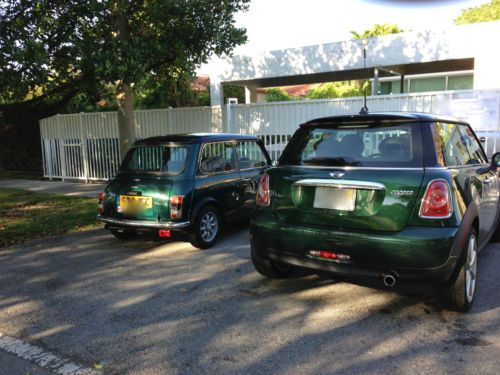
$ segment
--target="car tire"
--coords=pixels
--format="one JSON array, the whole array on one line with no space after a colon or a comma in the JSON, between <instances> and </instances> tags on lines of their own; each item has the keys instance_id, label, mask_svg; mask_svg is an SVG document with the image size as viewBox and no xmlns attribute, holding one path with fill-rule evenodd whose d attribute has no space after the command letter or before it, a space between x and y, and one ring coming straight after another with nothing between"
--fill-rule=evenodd
<instances>
[{"instance_id":1,"label":"car tire","mask_svg":"<svg viewBox=\"0 0 500 375\"><path fill-rule=\"evenodd\" d=\"M116 238L120 239L121 240L127 240L135 238L137 236L137 232L133 230L125 229L110 229L110 233Z\"/></svg>"},{"instance_id":2,"label":"car tire","mask_svg":"<svg viewBox=\"0 0 500 375\"><path fill-rule=\"evenodd\" d=\"M477 263L478 259L477 238L475 229L472 229L468 236L466 244L459 266L458 271L449 283L442 288L442 300L445 307L451 310L462 312L468 311L472 305L474 298L477 282Z\"/></svg>"},{"instance_id":3,"label":"car tire","mask_svg":"<svg viewBox=\"0 0 500 375\"><path fill-rule=\"evenodd\" d=\"M255 269L259 273L264 276L269 278L276 279L286 278L290 276L293 270L293 266L278 262L262 256L258 253L252 245L251 250L251 259Z\"/></svg>"},{"instance_id":4,"label":"car tire","mask_svg":"<svg viewBox=\"0 0 500 375\"><path fill-rule=\"evenodd\" d=\"M202 249L206 249L212 247L216 242L222 228L221 216L218 209L212 205L207 205L202 208L195 220L190 236L190 241L193 246Z\"/></svg>"}]
</instances>

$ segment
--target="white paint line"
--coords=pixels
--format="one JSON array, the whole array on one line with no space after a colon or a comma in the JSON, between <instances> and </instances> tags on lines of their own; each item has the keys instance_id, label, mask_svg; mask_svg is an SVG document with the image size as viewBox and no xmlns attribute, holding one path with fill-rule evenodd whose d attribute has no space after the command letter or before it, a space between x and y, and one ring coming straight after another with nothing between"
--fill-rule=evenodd
<instances>
[{"instance_id":1,"label":"white paint line","mask_svg":"<svg viewBox=\"0 0 500 375\"><path fill-rule=\"evenodd\" d=\"M5 335L0 332L0 349L6 352L17 356L52 372L63 375L101 375L102 372L73 362L56 354L49 352L38 346L30 344L21 340Z\"/></svg>"}]
</instances>

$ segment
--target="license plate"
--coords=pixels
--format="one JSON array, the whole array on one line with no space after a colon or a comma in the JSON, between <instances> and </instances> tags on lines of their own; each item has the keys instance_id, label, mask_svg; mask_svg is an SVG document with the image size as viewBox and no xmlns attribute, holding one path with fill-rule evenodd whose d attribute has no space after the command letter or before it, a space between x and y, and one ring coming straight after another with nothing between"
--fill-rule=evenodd
<instances>
[{"instance_id":1,"label":"license plate","mask_svg":"<svg viewBox=\"0 0 500 375\"><path fill-rule=\"evenodd\" d=\"M128 211L128 212L132 211L137 212L146 209L152 208L152 197L137 196L133 196L121 195L119 201L119 205L122 211Z\"/></svg>"},{"instance_id":2,"label":"license plate","mask_svg":"<svg viewBox=\"0 0 500 375\"><path fill-rule=\"evenodd\" d=\"M328 209L346 211L354 211L355 207L356 195L356 189L333 188L327 187L315 187L315 194L313 206L315 208Z\"/></svg>"}]
</instances>

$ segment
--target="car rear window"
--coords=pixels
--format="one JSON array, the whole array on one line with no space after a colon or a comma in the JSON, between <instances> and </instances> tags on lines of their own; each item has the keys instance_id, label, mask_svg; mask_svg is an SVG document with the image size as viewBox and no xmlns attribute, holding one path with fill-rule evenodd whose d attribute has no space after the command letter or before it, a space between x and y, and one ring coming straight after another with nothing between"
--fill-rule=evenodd
<instances>
[{"instance_id":1,"label":"car rear window","mask_svg":"<svg viewBox=\"0 0 500 375\"><path fill-rule=\"evenodd\" d=\"M183 171L185 165L187 154L187 147L171 146L139 146L130 150L123 163L121 170L129 172L161 172L169 174L178 174Z\"/></svg>"},{"instance_id":2,"label":"car rear window","mask_svg":"<svg viewBox=\"0 0 500 375\"><path fill-rule=\"evenodd\" d=\"M291 141L280 160L280 164L284 165L289 164L311 166L354 166L377 167L422 167L423 163L422 156L422 146L419 123L405 123L396 125L350 124L311 126L303 126Z\"/></svg>"}]
</instances>

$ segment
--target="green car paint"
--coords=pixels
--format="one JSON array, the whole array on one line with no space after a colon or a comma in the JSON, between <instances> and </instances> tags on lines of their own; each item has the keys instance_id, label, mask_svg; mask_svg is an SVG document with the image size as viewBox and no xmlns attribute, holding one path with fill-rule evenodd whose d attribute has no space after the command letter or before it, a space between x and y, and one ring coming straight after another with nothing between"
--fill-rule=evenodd
<instances>
[{"instance_id":1,"label":"green car paint","mask_svg":"<svg viewBox=\"0 0 500 375\"><path fill-rule=\"evenodd\" d=\"M103 199L99 203L102 207L98 219L104 222L116 237L129 237L139 232L150 231L157 232L161 230L175 231L192 236L195 247L208 247L214 244L223 222L248 216L255 204L255 196L260 178L270 163L269 157L261 141L256 136L223 134L191 134L148 138L136 142L126 156L117 175L107 183ZM213 238L200 242L200 215L208 206L219 223L213 228L216 232ZM119 199L129 199L141 201L140 209L130 210ZM182 202L175 215L172 211L172 201L182 197Z\"/></svg>"},{"instance_id":2,"label":"green car paint","mask_svg":"<svg viewBox=\"0 0 500 375\"><path fill-rule=\"evenodd\" d=\"M331 117L313 120L301 126L291 139L277 165L267 171L269 184L269 202L256 207L252 217L250 231L252 259L257 270L267 277L282 277L294 266L331 274L385 279L388 274L396 280L422 282L449 287L456 281L458 271L465 261L468 240L472 231L477 234L480 250L493 237L498 238L499 194L499 182L497 167L500 156L496 154L492 163L488 162L479 142L468 125L460 121L423 114L382 113L364 115ZM427 217L421 212L430 185L434 186L448 186L449 191L447 215ZM359 153L354 153L355 143L347 143L349 147L342 149L342 141L348 137L361 139ZM331 144L321 152L322 142ZM342 189L351 189L355 192L339 193ZM381 133L389 141L377 138Z\"/></svg>"}]
</instances>

